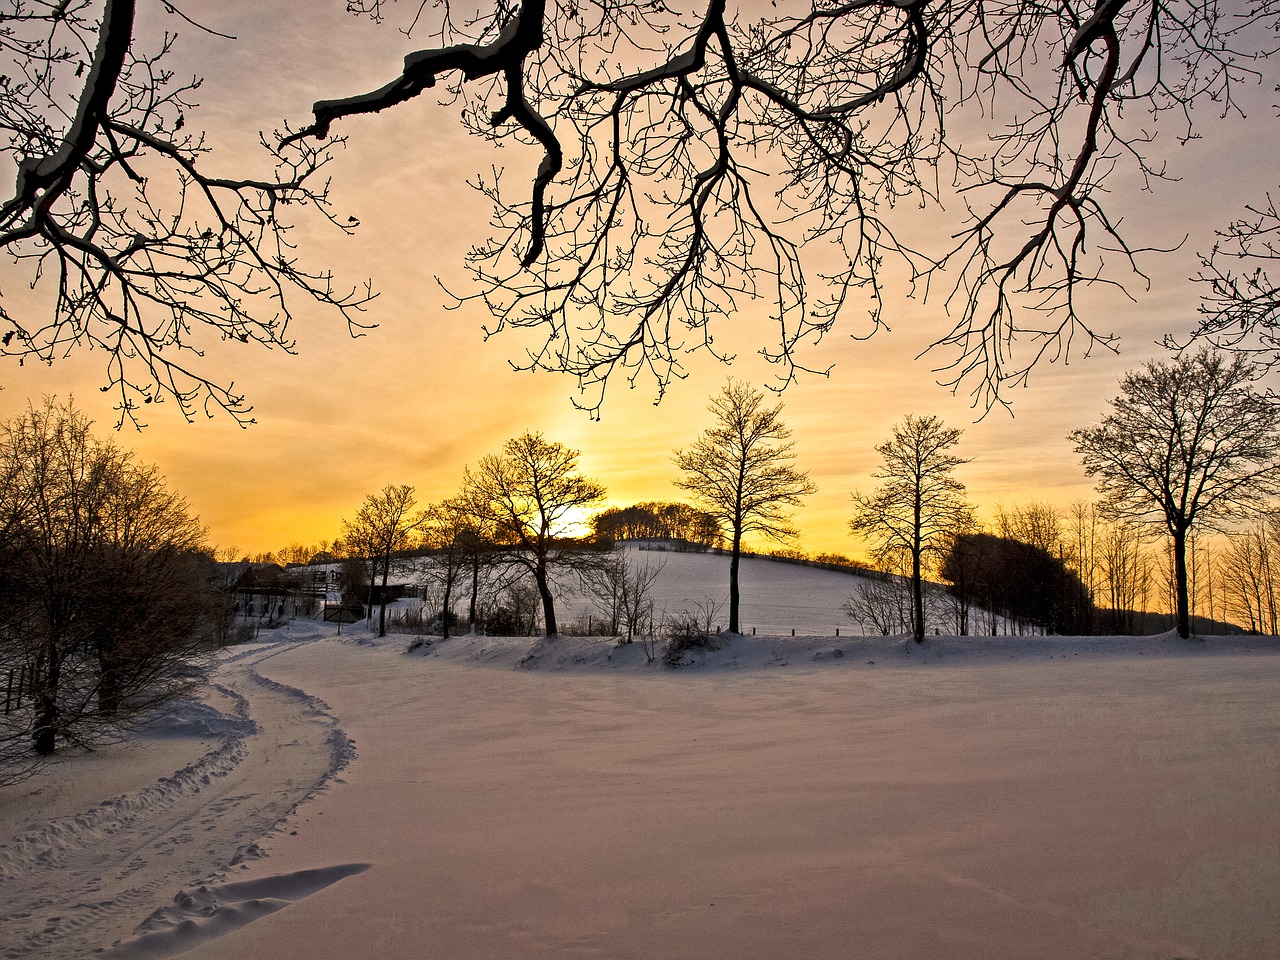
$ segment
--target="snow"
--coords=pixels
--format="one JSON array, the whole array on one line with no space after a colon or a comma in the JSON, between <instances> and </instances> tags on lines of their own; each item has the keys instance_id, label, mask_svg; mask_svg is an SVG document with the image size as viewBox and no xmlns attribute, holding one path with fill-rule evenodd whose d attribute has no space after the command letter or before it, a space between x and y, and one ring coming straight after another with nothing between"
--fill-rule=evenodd
<instances>
[{"instance_id":1,"label":"snow","mask_svg":"<svg viewBox=\"0 0 1280 960\"><path fill-rule=\"evenodd\" d=\"M859 632L840 609L851 594L860 590L864 579L847 573L797 564L781 563L757 556L743 556L740 562L740 626L743 633L787 635L794 629L798 635ZM663 614L677 615L709 600L720 605L720 625L726 623L730 558L726 555L640 549L629 543L623 547L623 554L633 566L662 566L653 588L656 601L655 618L661 622ZM571 615L584 615L591 608L588 602L580 598L568 606Z\"/></svg>"},{"instance_id":2,"label":"snow","mask_svg":"<svg viewBox=\"0 0 1280 960\"><path fill-rule=\"evenodd\" d=\"M187 951L202 958L585 957L717 960L763 958L1113 958L1259 960L1280 956L1280 641L1275 638L929 638L921 647L899 638L737 636L672 668L649 660L643 647L590 638L451 638L405 653L410 637L372 638L349 627L298 623L227 651L198 697L132 741L53 764L37 778L0 791L0 957L164 957Z\"/></svg>"}]
</instances>

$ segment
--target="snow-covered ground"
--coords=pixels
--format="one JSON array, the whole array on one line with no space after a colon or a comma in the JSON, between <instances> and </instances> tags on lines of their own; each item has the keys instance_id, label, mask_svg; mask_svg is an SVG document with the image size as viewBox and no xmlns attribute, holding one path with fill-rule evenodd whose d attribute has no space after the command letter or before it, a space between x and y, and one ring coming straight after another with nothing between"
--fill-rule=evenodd
<instances>
[{"instance_id":1,"label":"snow-covered ground","mask_svg":"<svg viewBox=\"0 0 1280 960\"><path fill-rule=\"evenodd\" d=\"M789 635L793 629L797 635L845 635L862 632L840 609L851 594L861 590L864 579L847 573L796 564L781 563L761 557L749 556L741 557L739 577L741 593L740 624L743 633ZM655 618L660 622L664 614L677 615L709 600L719 605L721 626L726 622L730 558L725 555L643 549L635 544L624 544L620 550L633 567L662 567L654 584ZM567 596L564 602L570 616L583 616L592 606L586 598Z\"/></svg>"},{"instance_id":2,"label":"snow-covered ground","mask_svg":"<svg viewBox=\"0 0 1280 960\"><path fill-rule=\"evenodd\" d=\"M1271 960L1280 955L1280 644L1276 638L930 638L923 647L888 638L737 638L674 669L648 660L644 647L590 639L451 638L406 654L407 637L375 641L349 627L299 623L226 653L199 702L155 722L143 738L53 765L35 779L0 790L0 957L162 957L188 949L199 958L564 958L958 960L1100 958L1107 960Z\"/></svg>"}]
</instances>

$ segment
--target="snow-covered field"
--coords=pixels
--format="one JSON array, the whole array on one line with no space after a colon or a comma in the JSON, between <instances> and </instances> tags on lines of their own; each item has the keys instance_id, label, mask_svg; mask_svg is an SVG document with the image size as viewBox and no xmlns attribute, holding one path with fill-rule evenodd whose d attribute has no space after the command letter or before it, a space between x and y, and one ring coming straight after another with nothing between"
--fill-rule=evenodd
<instances>
[{"instance_id":1,"label":"snow-covered field","mask_svg":"<svg viewBox=\"0 0 1280 960\"><path fill-rule=\"evenodd\" d=\"M454 638L406 655L407 637L375 642L357 630L298 624L226 654L201 698L131 742L56 764L34 779L0 791L0 957L164 957L187 949L200 958L688 958L694 960L802 958L1272 960L1280 954L1280 642L1273 638L1174 639L930 638L923 648L892 639L738 638L675 669L649 662L642 648L597 640Z\"/></svg>"},{"instance_id":2,"label":"snow-covered field","mask_svg":"<svg viewBox=\"0 0 1280 960\"><path fill-rule=\"evenodd\" d=\"M851 594L861 590L864 579L847 573L795 564L779 563L763 557L743 556L739 575L742 594L740 625L743 633L787 635L794 629L798 635L828 635L857 633L861 630L840 609ZM624 544L621 552L633 567L662 567L654 584L655 619L661 622L664 614L677 615L709 600L719 605L721 625L726 622L730 558L724 555L641 549L635 544ZM564 603L569 616L585 616L592 604L583 597L568 597Z\"/></svg>"}]
</instances>

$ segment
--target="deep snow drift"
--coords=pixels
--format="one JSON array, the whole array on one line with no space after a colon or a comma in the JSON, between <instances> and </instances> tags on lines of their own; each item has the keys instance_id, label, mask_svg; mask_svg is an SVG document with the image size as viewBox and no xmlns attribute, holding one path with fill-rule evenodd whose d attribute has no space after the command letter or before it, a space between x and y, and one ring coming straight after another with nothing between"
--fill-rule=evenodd
<instances>
[{"instance_id":1,"label":"deep snow drift","mask_svg":"<svg viewBox=\"0 0 1280 960\"><path fill-rule=\"evenodd\" d=\"M735 638L716 651L691 653L677 670L649 661L643 647L582 638L543 640L461 637L405 653L409 637L372 641L362 631L299 624L227 653L199 705L157 723L143 739L56 764L36 779L0 791L0 957L164 957L187 949L200 958L688 958L694 960L795 957L923 960L1061 958L1252 960L1280 956L1280 643L1274 638L932 638L923 646L882 638Z\"/></svg>"}]
</instances>

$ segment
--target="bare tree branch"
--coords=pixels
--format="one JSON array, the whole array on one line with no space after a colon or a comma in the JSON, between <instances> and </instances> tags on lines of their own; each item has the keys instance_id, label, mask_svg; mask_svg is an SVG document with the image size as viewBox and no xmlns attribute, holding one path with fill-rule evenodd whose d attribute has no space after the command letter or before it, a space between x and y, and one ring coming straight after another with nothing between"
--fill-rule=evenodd
<instances>
[{"instance_id":1,"label":"bare tree branch","mask_svg":"<svg viewBox=\"0 0 1280 960\"><path fill-rule=\"evenodd\" d=\"M321 178L336 143L282 145L278 135L266 146L275 169L270 177L230 179L207 176L200 165L208 150L201 136L184 130L197 80L177 82L170 67L174 37L166 36L157 51L143 52L134 40L135 0L88 0L57 3L9 0L0 21L0 48L9 55L15 73L0 83L0 128L7 134L0 153L15 169L14 192L0 204L0 244L36 291L31 306L0 305L0 354L52 363L85 346L106 351L107 390L116 393L120 421L138 422L140 406L168 398L175 399L186 418L220 409L247 423L252 409L231 384L205 372L204 353L209 346L233 341L292 351L287 328L295 297L318 301L342 314L354 335L366 327L358 317L374 293L368 288L340 288L329 271L304 269L293 247L284 208L312 208L348 233L356 221L339 222L328 206L328 183Z\"/></svg>"},{"instance_id":2,"label":"bare tree branch","mask_svg":"<svg viewBox=\"0 0 1280 960\"><path fill-rule=\"evenodd\" d=\"M938 281L953 322L931 348L942 381L989 410L1041 362L1116 344L1079 305L1087 287L1144 283L1142 248L1127 241L1106 184L1121 169L1149 181L1166 175L1153 138L1161 116L1173 113L1182 139L1194 135L1191 110L1203 100L1233 112L1237 84L1261 76L1252 63L1275 51L1276 3L1259 0L1228 10L1209 0L1068 0L1031 4L1013 0L814 0L803 14L774 14L712 0L677 10L661 0L514 4L507 1L454 22L458 9L444 4L436 27L440 44L408 57L403 75L372 95L318 103L308 135L324 135L338 117L391 105L441 82L462 107L464 124L482 137L533 144L543 159L530 177L479 176L474 185L494 204L493 234L466 256L476 286L452 294L494 314L488 333L525 328L541 334L518 367L565 370L581 380L583 406L597 411L611 378L652 379L659 393L684 373L682 354L699 348L725 358L715 331L742 322L741 315L768 313L778 331L761 349L785 383L802 371L823 371L810 350L852 310L867 309L864 336L884 325L885 282L902 270L924 296ZM954 190L963 211L942 246L916 240L895 210L937 207ZM359 8L380 17L383 4L374 0Z\"/></svg>"}]
</instances>

